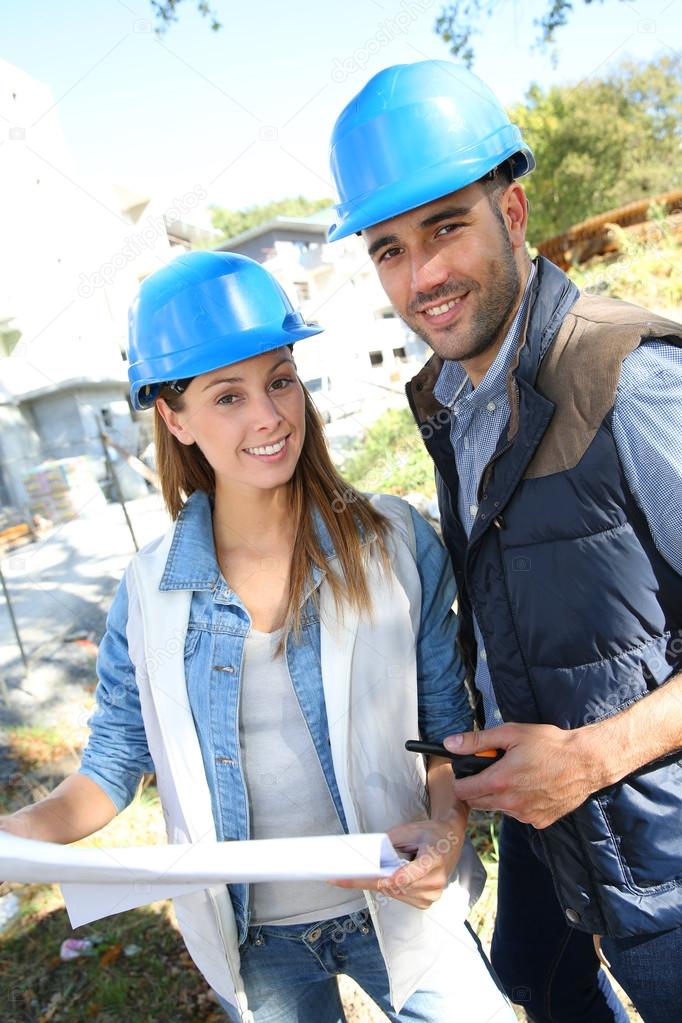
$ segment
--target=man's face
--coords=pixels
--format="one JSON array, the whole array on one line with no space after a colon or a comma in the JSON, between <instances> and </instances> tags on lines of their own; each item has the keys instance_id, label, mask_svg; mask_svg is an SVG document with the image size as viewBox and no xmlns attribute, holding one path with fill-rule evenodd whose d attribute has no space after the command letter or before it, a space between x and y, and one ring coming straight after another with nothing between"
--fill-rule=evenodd
<instances>
[{"instance_id":1,"label":"man's face","mask_svg":"<svg viewBox=\"0 0 682 1023\"><path fill-rule=\"evenodd\" d=\"M495 198L489 198L483 185L476 183L455 193L367 229L363 233L384 290L402 319L442 358L465 362L476 359L501 344L522 293L522 251L526 209L522 191L516 184L503 191L500 207Z\"/></svg>"}]
</instances>

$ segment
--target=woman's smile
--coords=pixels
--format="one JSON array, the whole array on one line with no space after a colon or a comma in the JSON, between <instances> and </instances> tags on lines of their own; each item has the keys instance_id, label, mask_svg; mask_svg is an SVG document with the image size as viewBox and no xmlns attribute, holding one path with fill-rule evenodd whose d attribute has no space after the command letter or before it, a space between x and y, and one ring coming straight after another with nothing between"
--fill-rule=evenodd
<instances>
[{"instance_id":1,"label":"woman's smile","mask_svg":"<svg viewBox=\"0 0 682 1023\"><path fill-rule=\"evenodd\" d=\"M262 461L271 462L279 460L283 460L286 456L288 447L288 440L291 435L290 433L281 439L268 444L243 449L247 454Z\"/></svg>"}]
</instances>

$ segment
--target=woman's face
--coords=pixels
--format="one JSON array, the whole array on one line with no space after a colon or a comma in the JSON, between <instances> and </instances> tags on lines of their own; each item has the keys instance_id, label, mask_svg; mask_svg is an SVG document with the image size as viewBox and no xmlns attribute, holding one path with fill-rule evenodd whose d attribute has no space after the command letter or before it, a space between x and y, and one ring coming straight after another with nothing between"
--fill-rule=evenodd
<instances>
[{"instance_id":1,"label":"woman's face","mask_svg":"<svg viewBox=\"0 0 682 1023\"><path fill-rule=\"evenodd\" d=\"M217 486L243 487L269 490L288 483L293 474L302 449L305 432L304 395L289 348L283 347L193 378L184 393L182 410L174 413L161 398L157 405L168 427L181 443L188 445L196 443L214 470Z\"/></svg>"}]
</instances>

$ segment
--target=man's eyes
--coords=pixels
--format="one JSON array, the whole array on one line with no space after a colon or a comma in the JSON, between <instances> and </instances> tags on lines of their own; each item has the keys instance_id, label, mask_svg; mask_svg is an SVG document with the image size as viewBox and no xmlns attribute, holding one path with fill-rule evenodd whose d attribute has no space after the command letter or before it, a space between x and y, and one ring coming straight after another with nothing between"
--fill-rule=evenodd
<instances>
[{"instance_id":1,"label":"man's eyes","mask_svg":"<svg viewBox=\"0 0 682 1023\"><path fill-rule=\"evenodd\" d=\"M391 246L380 252L374 257L377 264L385 263L394 259L403 253L404 249L399 246ZM446 236L455 232L466 225L460 222L441 224L434 234L435 238Z\"/></svg>"},{"instance_id":2,"label":"man's eyes","mask_svg":"<svg viewBox=\"0 0 682 1023\"><path fill-rule=\"evenodd\" d=\"M464 226L463 224L459 223L449 223L441 226L436 233L436 238L445 234L449 234Z\"/></svg>"},{"instance_id":3,"label":"man's eyes","mask_svg":"<svg viewBox=\"0 0 682 1023\"><path fill-rule=\"evenodd\" d=\"M382 263L390 260L394 258L400 254L402 250L399 247L395 246L385 250L378 255L377 262Z\"/></svg>"}]
</instances>

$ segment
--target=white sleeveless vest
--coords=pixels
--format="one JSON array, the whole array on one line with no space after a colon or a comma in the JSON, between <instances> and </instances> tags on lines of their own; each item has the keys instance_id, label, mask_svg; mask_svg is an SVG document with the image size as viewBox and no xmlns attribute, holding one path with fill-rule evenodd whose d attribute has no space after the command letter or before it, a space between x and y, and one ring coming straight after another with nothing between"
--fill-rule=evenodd
<instances>
[{"instance_id":1,"label":"white sleeveless vest","mask_svg":"<svg viewBox=\"0 0 682 1023\"><path fill-rule=\"evenodd\" d=\"M427 817L423 757L404 751L404 740L418 736L416 645L421 613L421 586L415 562L415 540L409 506L398 498L378 494L372 504L392 522L390 545L392 573L387 578L376 556L369 557L368 580L374 609L371 620L363 620L348 607L339 620L329 585L323 580L320 591L321 665L334 771L350 832L384 832L399 823ZM209 787L188 699L184 669L184 646L193 591L158 591L174 534L174 525L165 536L146 547L131 561L126 576L129 598L127 641L139 689L142 712L170 843L216 842ZM482 890L486 874L470 843L466 842L456 875L439 901L426 912L374 893L365 894L388 973L392 1003L398 1012L434 960L434 949L449 953L453 971L458 968L458 947L466 911ZM223 885L174 899L177 920L190 955L212 988L240 1011L242 1023L253 1023L240 975L236 922L227 888ZM334 571L335 558L327 566Z\"/></svg>"}]
</instances>

